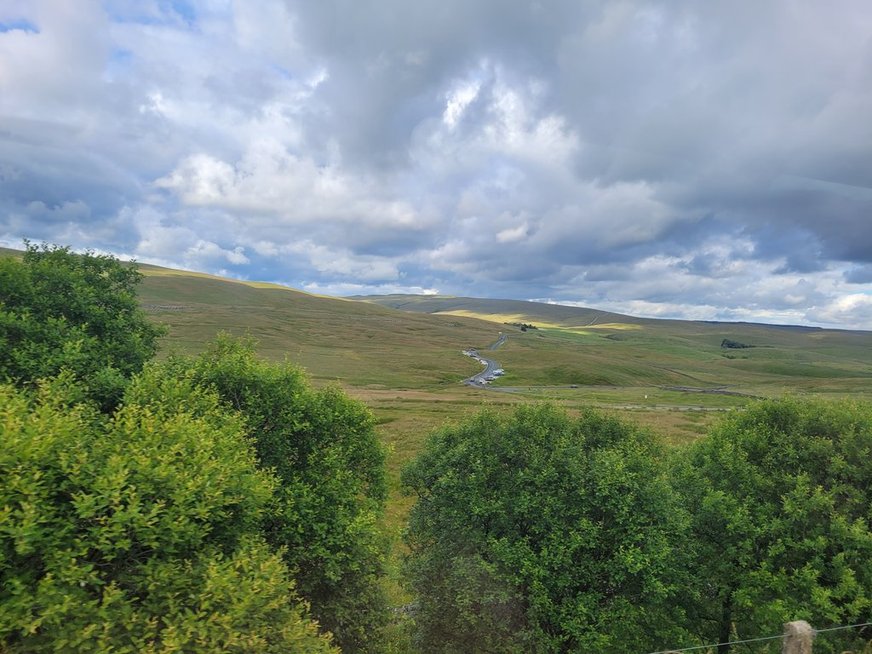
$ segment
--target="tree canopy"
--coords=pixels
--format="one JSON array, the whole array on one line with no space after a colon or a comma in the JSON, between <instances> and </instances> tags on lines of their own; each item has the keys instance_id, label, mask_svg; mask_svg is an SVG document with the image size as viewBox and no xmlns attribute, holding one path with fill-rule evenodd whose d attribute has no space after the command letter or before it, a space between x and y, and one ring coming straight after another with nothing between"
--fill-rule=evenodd
<instances>
[{"instance_id":1,"label":"tree canopy","mask_svg":"<svg viewBox=\"0 0 872 654\"><path fill-rule=\"evenodd\" d=\"M259 521L268 508L277 480L257 467L240 418L220 407L218 397L184 381L146 377L136 382L123 407L110 418L81 402L82 390L66 372L30 397L8 386L0 386L0 427L3 437L0 462L0 647L5 652L63 651L68 652L288 652L323 653L335 651L306 616L305 606L297 597L285 565L262 538Z\"/></svg>"},{"instance_id":2,"label":"tree canopy","mask_svg":"<svg viewBox=\"0 0 872 654\"><path fill-rule=\"evenodd\" d=\"M89 253L78 255L64 247L27 244L21 258L0 257L0 380L25 385L56 374L65 368L87 383L88 393L108 409L117 402L123 390L125 379L139 370L155 353L161 328L151 323L138 306L134 289L142 277L135 267L123 264L114 257Z\"/></svg>"},{"instance_id":3,"label":"tree canopy","mask_svg":"<svg viewBox=\"0 0 872 654\"><path fill-rule=\"evenodd\" d=\"M2 387L9 423L4 425L4 458L0 458L0 575L0 649L28 651L42 647L86 651L104 646L129 651L188 649L199 651L327 651L331 639L345 651L374 652L382 646L381 629L389 616L381 584L386 544L377 527L385 499L384 456L370 412L336 388L312 389L302 371L288 364L273 365L255 358L253 341L221 337L200 357L177 356L143 367L154 354L161 329L151 324L138 307L134 290L142 275L113 257L72 253L67 247L28 245L21 258L0 257L0 380L16 385ZM307 617L310 608L320 623L321 637ZM309 649L287 647L296 638ZM81 617L71 615L81 604Z\"/></svg>"},{"instance_id":4,"label":"tree canopy","mask_svg":"<svg viewBox=\"0 0 872 654\"><path fill-rule=\"evenodd\" d=\"M734 413L683 454L675 475L675 484L693 520L687 548L693 559L688 568L695 583L688 586L689 624L703 642L718 642L778 633L783 622L800 618L821 626L867 622L872 614L872 406L848 402L828 403L807 399L791 399L756 403L743 412ZM815 645L815 652L826 652L838 642L832 638Z\"/></svg>"},{"instance_id":5,"label":"tree canopy","mask_svg":"<svg viewBox=\"0 0 872 654\"><path fill-rule=\"evenodd\" d=\"M651 435L616 419L588 410L575 420L550 405L518 408L509 418L488 410L457 426L439 430L429 440L422 455L403 474L404 483L419 496L410 518L408 541L411 551L407 572L419 599L415 614L421 651L444 652L611 652L646 651L676 635L671 626L681 621L669 613L679 586L676 537L682 533L683 515L660 464L661 452Z\"/></svg>"},{"instance_id":6,"label":"tree canopy","mask_svg":"<svg viewBox=\"0 0 872 654\"><path fill-rule=\"evenodd\" d=\"M256 358L253 341L221 335L202 355L194 358L174 356L159 366L164 376L184 379L215 392L227 408L239 412L245 422L260 466L274 472L279 482L264 523L264 535L274 547L283 549L285 562L293 570L299 594L310 603L313 615L344 651L371 651L380 648L382 629L388 618L386 600L380 585L387 545L377 526L387 493L384 472L385 452L377 437L372 413L337 388L312 389L302 371L293 365L268 363Z\"/></svg>"}]
</instances>

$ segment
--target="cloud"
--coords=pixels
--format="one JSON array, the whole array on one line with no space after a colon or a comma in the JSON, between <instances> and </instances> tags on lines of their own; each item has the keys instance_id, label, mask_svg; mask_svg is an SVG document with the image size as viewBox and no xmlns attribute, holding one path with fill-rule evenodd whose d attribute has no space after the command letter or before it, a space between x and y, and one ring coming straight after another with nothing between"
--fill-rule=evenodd
<instances>
[{"instance_id":1,"label":"cloud","mask_svg":"<svg viewBox=\"0 0 872 654\"><path fill-rule=\"evenodd\" d=\"M872 326L865 299L872 290L872 168L872 59L869 47L872 13L863 0L840 0L826 7L780 0L767 3L679 3L650 0L525 2L438 0L361 2L270 0L259 2L88 0L75 4L55 0L11 1L0 6L0 239L13 243L27 236L117 252L156 262L337 292L397 289L577 302L648 315Z\"/></svg>"},{"instance_id":2,"label":"cloud","mask_svg":"<svg viewBox=\"0 0 872 654\"><path fill-rule=\"evenodd\" d=\"M809 318L816 323L823 324L835 327L862 329L867 329L872 322L872 294L847 294L833 299L812 313Z\"/></svg>"},{"instance_id":3,"label":"cloud","mask_svg":"<svg viewBox=\"0 0 872 654\"><path fill-rule=\"evenodd\" d=\"M872 284L872 265L865 265L861 266L853 267L845 271L844 276L846 282L853 284Z\"/></svg>"},{"instance_id":4,"label":"cloud","mask_svg":"<svg viewBox=\"0 0 872 654\"><path fill-rule=\"evenodd\" d=\"M342 222L354 221L398 229L415 229L418 222L415 212L409 203L387 197L381 198L383 191L344 173L331 164L319 165L312 159L295 156L274 140L265 140L252 145L239 162L231 164L205 154L196 154L187 158L167 176L156 180L155 187L172 190L185 206L214 207L237 213L268 215L278 218L288 225L328 220Z\"/></svg>"}]
</instances>

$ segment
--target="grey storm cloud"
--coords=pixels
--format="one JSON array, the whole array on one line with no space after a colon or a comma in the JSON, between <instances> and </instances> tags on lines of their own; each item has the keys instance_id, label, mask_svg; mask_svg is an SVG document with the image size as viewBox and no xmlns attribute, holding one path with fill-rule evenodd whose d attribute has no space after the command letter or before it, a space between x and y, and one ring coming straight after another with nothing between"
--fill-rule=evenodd
<instances>
[{"instance_id":1,"label":"grey storm cloud","mask_svg":"<svg viewBox=\"0 0 872 654\"><path fill-rule=\"evenodd\" d=\"M835 3L751 2L515 0L323 1L89 0L10 0L0 5L0 240L12 246L29 237L103 249L147 261L274 281L326 293L429 292L548 299L653 316L798 322L872 328L872 120L872 10L864 0L839 0Z\"/></svg>"},{"instance_id":2,"label":"grey storm cloud","mask_svg":"<svg viewBox=\"0 0 872 654\"><path fill-rule=\"evenodd\" d=\"M847 282L853 284L868 284L872 283L872 265L863 265L847 270L844 275Z\"/></svg>"}]
</instances>

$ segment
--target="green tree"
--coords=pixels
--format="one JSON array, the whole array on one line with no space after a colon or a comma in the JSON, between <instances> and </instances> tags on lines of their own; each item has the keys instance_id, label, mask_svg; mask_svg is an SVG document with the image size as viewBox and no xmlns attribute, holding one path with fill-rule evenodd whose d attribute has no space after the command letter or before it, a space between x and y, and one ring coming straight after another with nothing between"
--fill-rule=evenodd
<instances>
[{"instance_id":1,"label":"green tree","mask_svg":"<svg viewBox=\"0 0 872 654\"><path fill-rule=\"evenodd\" d=\"M404 484L418 495L410 516L408 576L418 598L415 615L421 652L620 652L652 650L681 636L673 627L681 618L670 613L681 578L677 556L683 530L683 515L666 478L661 453L652 436L618 420L588 410L575 420L550 405L518 408L509 418L488 410L459 425L442 429L430 437L421 456L403 472Z\"/></svg>"},{"instance_id":2,"label":"green tree","mask_svg":"<svg viewBox=\"0 0 872 654\"><path fill-rule=\"evenodd\" d=\"M22 258L0 257L0 380L22 385L32 385L36 380L55 375L62 369L70 370L89 387L91 396L99 401L107 410L116 404L122 394L126 379L141 368L155 353L158 337L163 331L147 319L137 304L135 289L141 278L136 269L110 256L93 254L75 255L68 248L27 243Z\"/></svg>"},{"instance_id":3,"label":"green tree","mask_svg":"<svg viewBox=\"0 0 872 654\"><path fill-rule=\"evenodd\" d=\"M729 417L682 456L675 475L675 484L693 517L690 547L695 559L690 568L695 584L688 587L688 605L692 628L704 643L779 634L783 622L803 618L816 627L870 621L872 617L872 410L868 405L790 400L761 402ZM815 652L829 652L845 641L829 635L815 645Z\"/></svg>"},{"instance_id":4,"label":"green tree","mask_svg":"<svg viewBox=\"0 0 872 654\"><path fill-rule=\"evenodd\" d=\"M123 406L110 419L81 401L82 392L68 372L41 387L36 396L0 385L0 623L0 650L11 653L48 651L137 653L144 652L288 652L323 653L336 651L308 619L279 554L273 553L260 534L260 524L276 485L274 477L258 469L240 419L220 407L218 397L186 382L146 375L134 383Z\"/></svg>"},{"instance_id":5,"label":"green tree","mask_svg":"<svg viewBox=\"0 0 872 654\"><path fill-rule=\"evenodd\" d=\"M270 512L264 523L266 538L274 547L283 549L285 561L293 571L299 594L310 603L313 615L344 651L375 651L382 646L382 629L388 619L387 604L380 583L383 573L386 541L377 528L387 494L384 473L385 452L376 435L374 418L366 408L335 388L313 389L300 369L288 364L270 364L255 357L254 342L222 335L204 354L196 358L171 357L163 366L168 376L180 376L217 392L226 405L243 415L261 467L274 471L279 481Z\"/></svg>"}]
</instances>

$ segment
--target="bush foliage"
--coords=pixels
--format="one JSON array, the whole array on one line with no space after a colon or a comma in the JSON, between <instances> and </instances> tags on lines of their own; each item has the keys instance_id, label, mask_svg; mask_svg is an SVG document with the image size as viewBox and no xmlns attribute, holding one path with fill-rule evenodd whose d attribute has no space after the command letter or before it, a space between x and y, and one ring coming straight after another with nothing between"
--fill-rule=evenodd
<instances>
[{"instance_id":1,"label":"bush foliage","mask_svg":"<svg viewBox=\"0 0 872 654\"><path fill-rule=\"evenodd\" d=\"M114 406L122 394L126 378L138 371L154 355L162 329L150 322L138 306L134 289L142 277L135 268L106 255L75 255L67 247L39 246L28 244L20 260L12 257L0 257L0 380L25 385L56 374L63 369L69 370L86 383L87 392L107 409Z\"/></svg>"},{"instance_id":2,"label":"bush foliage","mask_svg":"<svg viewBox=\"0 0 872 654\"><path fill-rule=\"evenodd\" d=\"M299 594L310 603L313 615L345 651L372 651L380 648L382 628L388 619L386 600L379 581L383 573L386 544L377 527L387 493L384 472L385 453L375 433L375 423L370 411L335 388L312 389L302 372L291 364L269 364L256 358L253 342L224 335L198 358L173 357L162 365L163 375L187 380L217 393L225 406L243 416L261 467L273 471L279 482L264 523L264 535L273 546L283 548L285 562L293 570Z\"/></svg>"},{"instance_id":3,"label":"bush foliage","mask_svg":"<svg viewBox=\"0 0 872 654\"><path fill-rule=\"evenodd\" d=\"M683 531L683 515L660 465L661 452L650 435L621 421L588 411L575 420L553 406L521 407L509 418L487 411L456 427L445 428L432 436L420 458L404 471L404 483L419 496L410 518L408 577L420 600L414 617L419 630L419 651L448 652L621 652L650 650L674 632L669 607L678 590L677 536Z\"/></svg>"},{"instance_id":4,"label":"bush foliage","mask_svg":"<svg viewBox=\"0 0 872 654\"><path fill-rule=\"evenodd\" d=\"M509 418L489 412L433 434L420 458L405 471L404 482L419 497L410 517L407 579L419 598L415 616L420 652L615 652L663 650L779 634L785 621L803 619L820 626L870 622L872 609L872 406L789 399L757 403L724 419L706 438L664 456L648 435L620 421L587 411L576 420L550 406L520 408ZM825 654L860 646L856 633L831 634L814 647ZM760 651L778 651L778 642L759 645Z\"/></svg>"},{"instance_id":5,"label":"bush foliage","mask_svg":"<svg viewBox=\"0 0 872 654\"><path fill-rule=\"evenodd\" d=\"M866 404L788 399L758 403L739 413L733 414L682 455L675 476L675 487L681 492L692 520L687 549L694 558L688 569L696 583L688 587L688 605L692 628L705 643L779 632L780 623L803 618L816 626L869 622L872 617L872 407ZM815 652L843 651L844 639L833 636L815 645Z\"/></svg>"},{"instance_id":6,"label":"bush foliage","mask_svg":"<svg viewBox=\"0 0 872 654\"><path fill-rule=\"evenodd\" d=\"M259 522L269 505L277 480L257 467L240 418L220 408L217 397L178 380L147 378L139 382L123 407L109 419L80 401L82 393L67 374L43 386L33 399L7 386L0 387L0 426L3 443L0 459L0 648L5 652L328 652L334 649L305 616L305 607L295 595L286 567L261 536Z\"/></svg>"},{"instance_id":7,"label":"bush foliage","mask_svg":"<svg viewBox=\"0 0 872 654\"><path fill-rule=\"evenodd\" d=\"M386 498L385 457L370 411L335 388L313 389L299 368L259 361L250 340L221 336L199 357L172 356L150 364L160 332L138 309L134 292L140 274L111 257L72 254L67 248L29 245L21 260L0 257L0 652L338 652L383 652L388 609L381 585L387 545L377 528ZM418 652L618 652L659 650L773 635L786 620L805 619L817 626L872 621L872 406L790 399L760 402L730 416L692 446L664 452L650 433L591 410L575 418L550 405L519 407L512 415L490 411L432 434L422 454L403 472L403 482L418 498L409 520L406 577L417 598L410 608ZM850 634L831 635L814 646L824 654L857 646Z\"/></svg>"}]
</instances>

